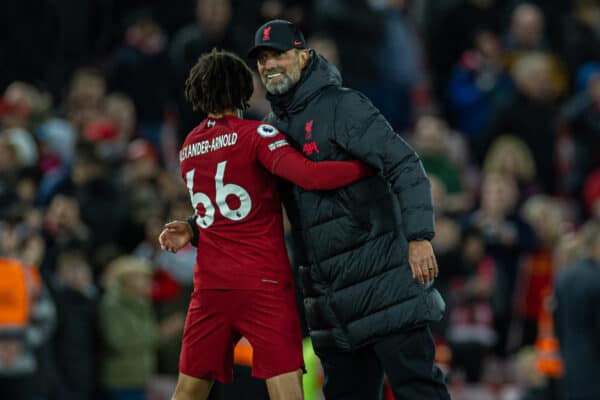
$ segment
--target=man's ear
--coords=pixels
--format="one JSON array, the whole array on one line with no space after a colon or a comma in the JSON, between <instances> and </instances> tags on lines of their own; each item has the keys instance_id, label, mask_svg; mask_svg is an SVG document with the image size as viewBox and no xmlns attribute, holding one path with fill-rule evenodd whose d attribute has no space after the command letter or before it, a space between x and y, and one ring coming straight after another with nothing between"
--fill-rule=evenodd
<instances>
[{"instance_id":1,"label":"man's ear","mask_svg":"<svg viewBox=\"0 0 600 400\"><path fill-rule=\"evenodd\" d=\"M299 54L302 67L303 70L306 66L307 66L310 59L310 53L308 49L302 49L304 50L300 50Z\"/></svg>"}]
</instances>

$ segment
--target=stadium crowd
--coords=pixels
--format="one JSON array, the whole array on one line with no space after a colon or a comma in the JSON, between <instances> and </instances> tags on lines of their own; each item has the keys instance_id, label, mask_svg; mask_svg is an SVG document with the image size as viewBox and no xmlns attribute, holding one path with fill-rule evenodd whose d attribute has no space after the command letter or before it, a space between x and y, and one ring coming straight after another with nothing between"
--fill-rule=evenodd
<instances>
[{"instance_id":1,"label":"stadium crowd","mask_svg":"<svg viewBox=\"0 0 600 400\"><path fill-rule=\"evenodd\" d=\"M363 91L418 153L431 180L436 216L436 234L433 243L441 273L435 284L447 302L445 319L434 327L437 360L448 375L449 386L455 399L595 399L600 390L592 374L600 365L600 214L600 1L594 0L133 0L19 0L0 5L0 273L0 399L52 399L137 398L129 389L145 388L151 399L167 399L174 385L185 312L191 290L195 251L191 246L175 254L162 251L156 238L166 221L186 218L191 212L187 190L178 172L178 150L186 135L203 117L184 101L183 86L190 68L201 54L215 47L246 55L257 27L269 19L284 18L300 25L310 46L340 68L346 86ZM241 399L261 388L259 382L241 378L233 387L215 390L212 397ZM259 78L255 75L255 92L245 117L261 119L271 110ZM575 396L572 388L584 386L589 391ZM309 381L318 393L319 379Z\"/></svg>"}]
</instances>

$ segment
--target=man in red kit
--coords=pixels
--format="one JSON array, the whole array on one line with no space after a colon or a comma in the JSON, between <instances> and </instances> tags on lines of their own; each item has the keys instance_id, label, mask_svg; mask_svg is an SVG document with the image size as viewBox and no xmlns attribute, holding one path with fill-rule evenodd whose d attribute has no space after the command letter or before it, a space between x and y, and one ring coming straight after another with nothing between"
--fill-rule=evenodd
<instances>
[{"instance_id":1,"label":"man in red kit","mask_svg":"<svg viewBox=\"0 0 600 400\"><path fill-rule=\"evenodd\" d=\"M189 133L180 151L181 173L187 185L195 213L195 224L200 232L197 237L188 222L177 221L169 223L158 239L163 249L175 252L192 240L198 250L194 281L195 288L188 311L180 359L180 373L173 400L206 399L214 380L227 383L232 381L233 347L243 335L253 347L253 376L266 380L270 398L286 400L302 399L301 377L303 368L301 336L291 269L284 244L281 204L276 188L277 176L287 179L308 190L330 190L344 186L372 173L368 167L356 162L310 162L290 146L284 136L274 127L263 122L240 119L253 90L251 71L243 61L232 53L214 50L200 57L186 81L185 95L195 108L207 113L208 117Z\"/></svg>"}]
</instances>

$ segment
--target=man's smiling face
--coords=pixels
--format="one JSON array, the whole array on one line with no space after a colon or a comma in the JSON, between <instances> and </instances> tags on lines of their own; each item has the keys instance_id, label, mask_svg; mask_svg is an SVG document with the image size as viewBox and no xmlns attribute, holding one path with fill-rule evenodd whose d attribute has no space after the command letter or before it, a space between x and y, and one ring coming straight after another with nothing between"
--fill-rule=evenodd
<instances>
[{"instance_id":1,"label":"man's smiling face","mask_svg":"<svg viewBox=\"0 0 600 400\"><path fill-rule=\"evenodd\" d=\"M309 56L308 51L293 49L283 52L272 49L262 49L257 56L257 68L261 79L267 91L272 94L279 95L287 92L301 79L302 70L306 64Z\"/></svg>"}]
</instances>

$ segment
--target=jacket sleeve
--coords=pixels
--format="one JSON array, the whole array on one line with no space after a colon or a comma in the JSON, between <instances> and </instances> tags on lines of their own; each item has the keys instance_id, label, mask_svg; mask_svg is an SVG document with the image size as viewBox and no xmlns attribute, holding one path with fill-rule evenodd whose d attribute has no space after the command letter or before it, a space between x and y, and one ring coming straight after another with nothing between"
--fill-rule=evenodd
<instances>
[{"instance_id":1,"label":"jacket sleeve","mask_svg":"<svg viewBox=\"0 0 600 400\"><path fill-rule=\"evenodd\" d=\"M425 239L431 240L435 234L434 221L434 216L430 183L419 157L415 151L396 133L383 116L364 95L356 91L348 90L339 98L335 113L335 142L352 155L379 170L398 199L401 208L404 230L407 240Z\"/></svg>"}]
</instances>

